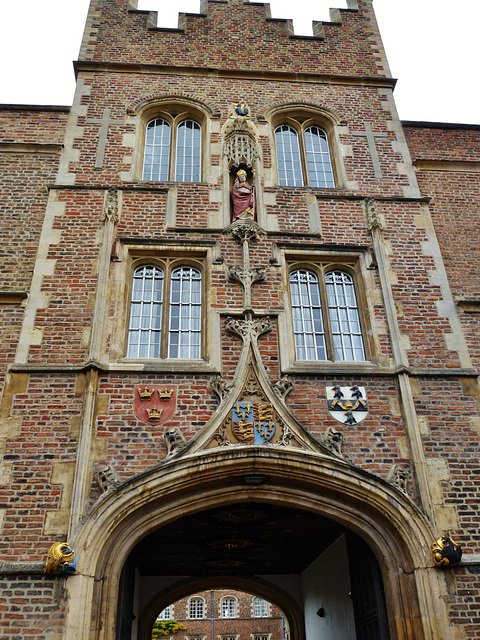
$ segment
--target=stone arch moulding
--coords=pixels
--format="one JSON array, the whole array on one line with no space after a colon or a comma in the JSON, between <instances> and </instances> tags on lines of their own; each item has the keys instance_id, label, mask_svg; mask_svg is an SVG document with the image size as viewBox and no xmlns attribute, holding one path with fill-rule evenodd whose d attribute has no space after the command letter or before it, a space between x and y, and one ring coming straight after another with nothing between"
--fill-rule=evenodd
<instances>
[{"instance_id":1,"label":"stone arch moulding","mask_svg":"<svg viewBox=\"0 0 480 640\"><path fill-rule=\"evenodd\" d=\"M221 111L218 105L212 103L208 103L204 100L188 94L175 93L173 94L152 94L136 100L127 107L127 113L130 115L136 115L141 113L146 109L150 107L157 106L161 107L162 104L175 103L180 103L203 111L211 118L218 119L221 115Z\"/></svg>"},{"instance_id":2,"label":"stone arch moulding","mask_svg":"<svg viewBox=\"0 0 480 640\"><path fill-rule=\"evenodd\" d=\"M260 578L250 578L222 576L217 577L213 576L203 579L191 579L181 580L173 586L168 587L156 595L145 607L139 626L139 640L150 640L152 628L159 611L163 610L169 603L174 602L194 593L217 588L229 588L245 592L263 598L279 607L285 615L290 627L290 637L305 640L303 615L298 605L288 593Z\"/></svg>"},{"instance_id":3,"label":"stone arch moulding","mask_svg":"<svg viewBox=\"0 0 480 640\"><path fill-rule=\"evenodd\" d=\"M433 565L429 545L435 534L425 517L409 499L391 484L342 460L316 453L285 449L280 452L272 447L239 446L205 451L171 460L125 482L115 490L103 495L70 540L78 555L77 574L65 582L68 593L68 614L64 640L114 640L115 632L118 584L123 565L134 546L149 533L183 516L225 504L245 502L264 502L318 513L338 522L361 536L370 546L381 566L393 640L450 640L448 619L442 598L442 577ZM265 483L254 487L245 484L243 477L251 473L264 475ZM292 640L303 640L300 636L291 635Z\"/></svg>"},{"instance_id":4,"label":"stone arch moulding","mask_svg":"<svg viewBox=\"0 0 480 640\"><path fill-rule=\"evenodd\" d=\"M306 102L299 102L288 103L280 102L265 108L257 114L259 120L275 119L279 115L283 113L288 113L298 111L309 111L313 114L316 114L331 122L332 125L340 125L343 120L339 117L337 113L326 107L317 103Z\"/></svg>"}]
</instances>

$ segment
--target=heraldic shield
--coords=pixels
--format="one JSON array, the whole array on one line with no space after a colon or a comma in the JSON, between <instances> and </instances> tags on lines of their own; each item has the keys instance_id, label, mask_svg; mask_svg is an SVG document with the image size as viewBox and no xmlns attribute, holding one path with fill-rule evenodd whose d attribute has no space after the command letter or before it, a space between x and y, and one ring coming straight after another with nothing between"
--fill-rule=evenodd
<instances>
[{"instance_id":1,"label":"heraldic shield","mask_svg":"<svg viewBox=\"0 0 480 640\"><path fill-rule=\"evenodd\" d=\"M356 424L364 420L368 413L368 403L365 392L365 388L354 385L351 387L341 387L337 385L326 387L327 402L330 415L340 422L346 424Z\"/></svg>"},{"instance_id":2,"label":"heraldic shield","mask_svg":"<svg viewBox=\"0 0 480 640\"><path fill-rule=\"evenodd\" d=\"M134 412L137 419L144 423L152 425L159 425L165 423L175 414L177 399L177 387L173 386L163 386L151 385L147 386L141 385L135 386L134 399Z\"/></svg>"},{"instance_id":3,"label":"heraldic shield","mask_svg":"<svg viewBox=\"0 0 480 640\"><path fill-rule=\"evenodd\" d=\"M273 407L271 403L254 402L236 402L232 409L232 431L236 438L243 444L263 444L271 440L275 433L276 426Z\"/></svg>"}]
</instances>

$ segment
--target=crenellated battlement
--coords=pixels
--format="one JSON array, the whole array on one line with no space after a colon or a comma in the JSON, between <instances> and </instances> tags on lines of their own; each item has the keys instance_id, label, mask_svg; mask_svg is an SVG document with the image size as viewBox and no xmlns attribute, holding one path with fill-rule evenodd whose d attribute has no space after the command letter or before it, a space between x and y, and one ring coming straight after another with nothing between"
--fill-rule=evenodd
<instances>
[{"instance_id":1,"label":"crenellated battlement","mask_svg":"<svg viewBox=\"0 0 480 640\"><path fill-rule=\"evenodd\" d=\"M311 36L295 34L292 19L272 17L269 4L236 0L202 0L199 13L180 13L177 28L170 28L157 25L158 12L137 9L137 2L121 0L92 0L88 22L79 61L125 64L133 64L210 69L292 73L381 77L390 77L389 71L370 0L348 0L346 8L330 9L330 21L312 21L313 32Z\"/></svg>"}]
</instances>

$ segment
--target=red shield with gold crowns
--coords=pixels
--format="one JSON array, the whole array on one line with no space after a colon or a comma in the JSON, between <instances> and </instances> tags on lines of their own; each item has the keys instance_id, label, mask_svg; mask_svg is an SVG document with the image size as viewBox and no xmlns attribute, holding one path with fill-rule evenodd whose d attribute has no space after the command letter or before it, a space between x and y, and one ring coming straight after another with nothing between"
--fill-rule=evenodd
<instances>
[{"instance_id":1,"label":"red shield with gold crowns","mask_svg":"<svg viewBox=\"0 0 480 640\"><path fill-rule=\"evenodd\" d=\"M136 385L134 395L134 412L137 419L144 423L152 425L159 425L165 423L175 414L177 399L177 387L169 385Z\"/></svg>"}]
</instances>

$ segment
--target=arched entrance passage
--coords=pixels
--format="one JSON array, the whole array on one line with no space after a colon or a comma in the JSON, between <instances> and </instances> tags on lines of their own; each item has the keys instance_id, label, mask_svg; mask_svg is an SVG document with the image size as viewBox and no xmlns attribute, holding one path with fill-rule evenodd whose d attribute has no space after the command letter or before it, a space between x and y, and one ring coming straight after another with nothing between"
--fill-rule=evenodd
<instances>
[{"instance_id":1,"label":"arched entrance passage","mask_svg":"<svg viewBox=\"0 0 480 640\"><path fill-rule=\"evenodd\" d=\"M382 581L377 561L366 544L343 526L317 513L263 502L229 504L184 516L159 529L142 539L131 552L126 564L136 569L135 593L131 590L130 602L120 599L117 629L124 629L128 640L150 640L151 628L158 612L176 600L200 591L230 587L237 591L248 591L274 603L283 611L288 624L287 639L321 638L325 640L352 640L358 637L370 640L388 640L389 636ZM123 571L121 593L128 593L128 571ZM250 639L244 628L242 640ZM129 632L129 623L138 619L140 624L134 622ZM117 630L117 640L123 640L122 636ZM273 640L283 640L278 634Z\"/></svg>"},{"instance_id":2,"label":"arched entrance passage","mask_svg":"<svg viewBox=\"0 0 480 640\"><path fill-rule=\"evenodd\" d=\"M118 591L121 571L130 553L143 538L183 517L223 505L246 503L262 503L297 509L324 517L357 534L366 541L378 560L383 577L392 640L448 639L448 620L439 597L438 578L430 558L429 545L434 534L425 519L412 502L392 486L370 474L332 457L285 449L238 447L233 451L229 448L184 457L164 464L123 484L117 491L103 497L79 531L75 541L79 559L77 577L67 582L69 603L67 640L115 640Z\"/></svg>"}]
</instances>

